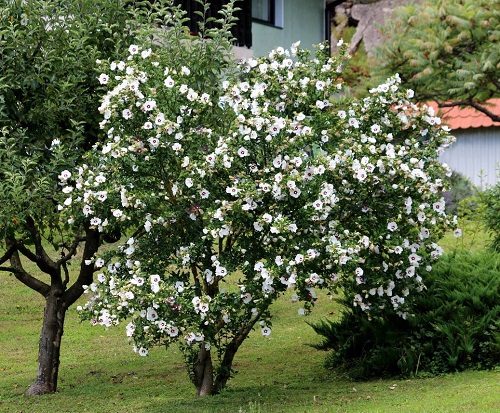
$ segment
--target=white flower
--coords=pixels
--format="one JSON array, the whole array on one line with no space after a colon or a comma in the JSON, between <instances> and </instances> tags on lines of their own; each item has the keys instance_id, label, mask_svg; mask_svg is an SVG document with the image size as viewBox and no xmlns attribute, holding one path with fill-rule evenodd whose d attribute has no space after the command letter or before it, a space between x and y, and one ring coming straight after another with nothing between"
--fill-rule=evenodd
<instances>
[{"instance_id":1,"label":"white flower","mask_svg":"<svg viewBox=\"0 0 500 413\"><path fill-rule=\"evenodd\" d=\"M101 202L105 201L107 198L107 192L105 191L99 191L97 194L97 199Z\"/></svg>"},{"instance_id":2,"label":"white flower","mask_svg":"<svg viewBox=\"0 0 500 413\"><path fill-rule=\"evenodd\" d=\"M249 153L247 149L243 147L240 147L238 150L238 155L241 157L245 157L249 155Z\"/></svg>"},{"instance_id":3,"label":"white flower","mask_svg":"<svg viewBox=\"0 0 500 413\"><path fill-rule=\"evenodd\" d=\"M441 199L441 201L434 203L433 206L434 211L439 212L437 213L443 214L444 212L445 207L445 203L443 199Z\"/></svg>"},{"instance_id":4,"label":"white flower","mask_svg":"<svg viewBox=\"0 0 500 413\"><path fill-rule=\"evenodd\" d=\"M349 118L349 122L348 120L349 126L356 128L356 129L359 128L359 121L355 118Z\"/></svg>"},{"instance_id":5,"label":"white flower","mask_svg":"<svg viewBox=\"0 0 500 413\"><path fill-rule=\"evenodd\" d=\"M268 336L270 335L272 331L271 330L269 327L265 326L261 329L261 331L262 335L267 337Z\"/></svg>"},{"instance_id":6,"label":"white flower","mask_svg":"<svg viewBox=\"0 0 500 413\"><path fill-rule=\"evenodd\" d=\"M130 109L124 109L122 112L122 117L125 119L130 119L132 116L132 111L131 113Z\"/></svg>"},{"instance_id":7,"label":"white flower","mask_svg":"<svg viewBox=\"0 0 500 413\"><path fill-rule=\"evenodd\" d=\"M179 332L178 328L174 326L170 326L169 328L168 326L167 332L170 337L175 337L177 336Z\"/></svg>"},{"instance_id":8,"label":"white flower","mask_svg":"<svg viewBox=\"0 0 500 413\"><path fill-rule=\"evenodd\" d=\"M130 323L126 326L126 333L127 337L132 337L134 330L135 332L136 327L132 322L128 322Z\"/></svg>"},{"instance_id":9,"label":"white flower","mask_svg":"<svg viewBox=\"0 0 500 413\"><path fill-rule=\"evenodd\" d=\"M217 266L215 272L216 275L220 277L223 277L227 275L227 270L226 268L221 266Z\"/></svg>"},{"instance_id":10,"label":"white flower","mask_svg":"<svg viewBox=\"0 0 500 413\"><path fill-rule=\"evenodd\" d=\"M317 200L313 203L313 207L317 210L319 211L322 210L323 206L323 202L321 200Z\"/></svg>"},{"instance_id":11,"label":"white flower","mask_svg":"<svg viewBox=\"0 0 500 413\"><path fill-rule=\"evenodd\" d=\"M129 46L128 50L131 55L134 55L138 53L139 51L139 47L136 45L133 44Z\"/></svg>"},{"instance_id":12,"label":"white flower","mask_svg":"<svg viewBox=\"0 0 500 413\"><path fill-rule=\"evenodd\" d=\"M153 100L149 100L145 102L144 103L142 106L142 110L145 112L152 111L156 106L156 102Z\"/></svg>"},{"instance_id":13,"label":"white flower","mask_svg":"<svg viewBox=\"0 0 500 413\"><path fill-rule=\"evenodd\" d=\"M301 192L299 188L292 188L294 189L290 189L290 196L292 196L294 198L298 198L300 196Z\"/></svg>"},{"instance_id":14,"label":"white flower","mask_svg":"<svg viewBox=\"0 0 500 413\"><path fill-rule=\"evenodd\" d=\"M158 125L163 125L165 122L165 118L164 114L160 112L161 113L158 113L155 119L155 124Z\"/></svg>"},{"instance_id":15,"label":"white flower","mask_svg":"<svg viewBox=\"0 0 500 413\"><path fill-rule=\"evenodd\" d=\"M268 214L269 213L265 213L262 217L263 220L267 223L271 223L273 219L272 215Z\"/></svg>"},{"instance_id":16,"label":"white flower","mask_svg":"<svg viewBox=\"0 0 500 413\"><path fill-rule=\"evenodd\" d=\"M158 319L158 315L155 309L151 307L148 307L147 309L147 313L146 317L148 321L155 321Z\"/></svg>"},{"instance_id":17,"label":"white flower","mask_svg":"<svg viewBox=\"0 0 500 413\"><path fill-rule=\"evenodd\" d=\"M395 222L390 222L389 224L388 222L387 229L390 230L392 232L396 230L398 227L397 223Z\"/></svg>"},{"instance_id":18,"label":"white flower","mask_svg":"<svg viewBox=\"0 0 500 413\"><path fill-rule=\"evenodd\" d=\"M148 58L151 55L152 51L150 47L149 49L145 50L144 49L141 53L141 57L144 59Z\"/></svg>"},{"instance_id":19,"label":"white flower","mask_svg":"<svg viewBox=\"0 0 500 413\"><path fill-rule=\"evenodd\" d=\"M190 88L186 96L189 101L195 101L198 97L198 93L191 89Z\"/></svg>"},{"instance_id":20,"label":"white flower","mask_svg":"<svg viewBox=\"0 0 500 413\"><path fill-rule=\"evenodd\" d=\"M152 138L154 137L150 138L149 137L148 141L151 147L151 148L155 148L159 146L160 142L158 138Z\"/></svg>"},{"instance_id":21,"label":"white flower","mask_svg":"<svg viewBox=\"0 0 500 413\"><path fill-rule=\"evenodd\" d=\"M175 81L171 78L173 77L169 76L164 80L164 84L167 88L171 88L175 85Z\"/></svg>"},{"instance_id":22,"label":"white flower","mask_svg":"<svg viewBox=\"0 0 500 413\"><path fill-rule=\"evenodd\" d=\"M93 217L90 221L90 225L95 226L99 225L102 221L101 219L97 217Z\"/></svg>"},{"instance_id":23,"label":"white flower","mask_svg":"<svg viewBox=\"0 0 500 413\"><path fill-rule=\"evenodd\" d=\"M108 75L103 73L104 74L102 74L98 77L99 83L103 85L108 83L109 81L109 77Z\"/></svg>"},{"instance_id":24,"label":"white flower","mask_svg":"<svg viewBox=\"0 0 500 413\"><path fill-rule=\"evenodd\" d=\"M61 172L58 177L61 182L64 182L68 180L71 176L71 172L67 170L65 170Z\"/></svg>"},{"instance_id":25,"label":"white flower","mask_svg":"<svg viewBox=\"0 0 500 413\"><path fill-rule=\"evenodd\" d=\"M362 169L359 169L357 172L356 176L358 180L362 182L366 179L367 175L367 174L366 170Z\"/></svg>"},{"instance_id":26,"label":"white flower","mask_svg":"<svg viewBox=\"0 0 500 413\"><path fill-rule=\"evenodd\" d=\"M415 253L411 253L408 258L410 262L410 264L414 266L418 266L418 263L421 259L421 257Z\"/></svg>"},{"instance_id":27,"label":"white flower","mask_svg":"<svg viewBox=\"0 0 500 413\"><path fill-rule=\"evenodd\" d=\"M82 208L83 213L86 217L93 212L90 206L88 205L84 205L83 210Z\"/></svg>"},{"instance_id":28,"label":"white flower","mask_svg":"<svg viewBox=\"0 0 500 413\"><path fill-rule=\"evenodd\" d=\"M147 356L148 354L148 350L146 348L142 347L140 349L139 347L138 354L141 356Z\"/></svg>"},{"instance_id":29,"label":"white flower","mask_svg":"<svg viewBox=\"0 0 500 413\"><path fill-rule=\"evenodd\" d=\"M247 304L251 302L252 301L252 297L250 293L246 293L242 295L241 294L241 298L244 304Z\"/></svg>"}]
</instances>

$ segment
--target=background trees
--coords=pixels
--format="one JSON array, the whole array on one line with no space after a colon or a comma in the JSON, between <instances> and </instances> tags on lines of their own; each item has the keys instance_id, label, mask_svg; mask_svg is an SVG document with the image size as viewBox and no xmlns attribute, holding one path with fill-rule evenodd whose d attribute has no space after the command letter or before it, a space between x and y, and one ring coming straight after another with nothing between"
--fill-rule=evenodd
<instances>
[{"instance_id":1,"label":"background trees","mask_svg":"<svg viewBox=\"0 0 500 413\"><path fill-rule=\"evenodd\" d=\"M487 0L474 1L470 0L440 0L418 3L396 10L388 25L383 30L388 38L377 51L378 63L375 72L379 75L385 76L389 73L399 73L404 85L415 90L417 99L422 102L436 101L440 107L459 106L471 106L485 114L495 121L500 121L500 114L487 105L487 99L500 96L500 2Z\"/></svg>"}]
</instances>

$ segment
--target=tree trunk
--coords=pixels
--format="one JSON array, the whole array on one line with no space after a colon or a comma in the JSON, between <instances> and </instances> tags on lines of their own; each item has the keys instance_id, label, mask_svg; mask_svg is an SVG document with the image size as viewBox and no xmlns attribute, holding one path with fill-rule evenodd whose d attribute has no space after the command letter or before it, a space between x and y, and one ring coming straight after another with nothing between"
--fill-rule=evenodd
<instances>
[{"instance_id":1,"label":"tree trunk","mask_svg":"<svg viewBox=\"0 0 500 413\"><path fill-rule=\"evenodd\" d=\"M225 387L227 383L231 376L232 367L233 361L237 351L243 340L239 341L233 341L228 345L226 349L217 375L215 380L214 387L214 393L220 393Z\"/></svg>"},{"instance_id":2,"label":"tree trunk","mask_svg":"<svg viewBox=\"0 0 500 413\"><path fill-rule=\"evenodd\" d=\"M225 350L224 355L213 385L213 393L218 394L225 388L228 381L231 377L233 360L239 348L250 332L258 319L256 316L254 319L249 321L246 325L242 326L239 331L227 346Z\"/></svg>"},{"instance_id":3,"label":"tree trunk","mask_svg":"<svg viewBox=\"0 0 500 413\"><path fill-rule=\"evenodd\" d=\"M60 360L60 351L61 341L63 333L64 321L67 308L63 305L62 292L59 288L52 287L49 293L46 297L46 303L43 321L39 344L38 367L37 377L34 384L28 388L25 395L37 395L56 392L57 388L58 376Z\"/></svg>"},{"instance_id":4,"label":"tree trunk","mask_svg":"<svg viewBox=\"0 0 500 413\"><path fill-rule=\"evenodd\" d=\"M208 396L213 394L213 368L210 350L206 349L204 344L202 344L199 349L197 361L193 365L194 381L195 387L196 385L197 396L200 397Z\"/></svg>"}]
</instances>

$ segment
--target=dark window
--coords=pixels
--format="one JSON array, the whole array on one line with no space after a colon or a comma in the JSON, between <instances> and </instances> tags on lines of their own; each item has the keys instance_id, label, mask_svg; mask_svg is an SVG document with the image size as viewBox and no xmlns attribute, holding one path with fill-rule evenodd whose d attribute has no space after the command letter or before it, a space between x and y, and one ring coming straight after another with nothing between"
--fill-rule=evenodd
<instances>
[{"instance_id":1,"label":"dark window","mask_svg":"<svg viewBox=\"0 0 500 413\"><path fill-rule=\"evenodd\" d=\"M238 20L232 29L232 33L236 40L234 45L241 46L245 46L249 48L252 46L252 34L251 30L252 18L252 0L240 0L236 2L236 8L242 9L234 13ZM181 6L183 10L187 11L188 15L190 19L189 24L190 30L194 33L198 33L199 30L198 23L201 17L194 12L198 11L202 11L201 5L194 0L175 0L174 3ZM211 17L220 18L221 16L218 12L224 4L227 4L227 0L210 0L210 7L207 14L207 17Z\"/></svg>"},{"instance_id":2,"label":"dark window","mask_svg":"<svg viewBox=\"0 0 500 413\"><path fill-rule=\"evenodd\" d=\"M257 22L274 26L279 27L283 27L283 14L284 0L252 0L252 16L253 20Z\"/></svg>"}]
</instances>

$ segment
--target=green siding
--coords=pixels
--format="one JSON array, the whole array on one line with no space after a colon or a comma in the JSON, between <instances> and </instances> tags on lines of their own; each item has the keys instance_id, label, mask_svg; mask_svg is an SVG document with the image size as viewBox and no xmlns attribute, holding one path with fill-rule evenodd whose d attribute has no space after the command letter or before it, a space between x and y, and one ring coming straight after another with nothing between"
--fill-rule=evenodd
<instances>
[{"instance_id":1,"label":"green siding","mask_svg":"<svg viewBox=\"0 0 500 413\"><path fill-rule=\"evenodd\" d=\"M305 48L311 49L313 44L318 44L324 40L325 32L324 22L325 12L325 4L324 0L284 0L284 28L277 28L255 22L252 23L253 48L254 56L262 56L267 55L269 51L279 46L289 48L291 44L299 40L301 41L301 46Z\"/></svg>"}]
</instances>

